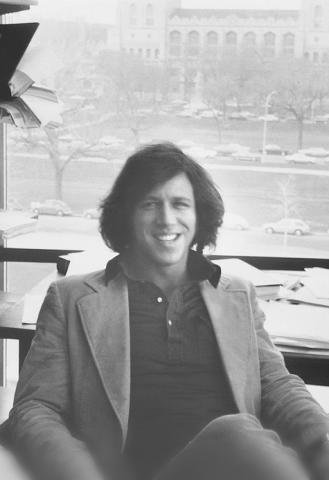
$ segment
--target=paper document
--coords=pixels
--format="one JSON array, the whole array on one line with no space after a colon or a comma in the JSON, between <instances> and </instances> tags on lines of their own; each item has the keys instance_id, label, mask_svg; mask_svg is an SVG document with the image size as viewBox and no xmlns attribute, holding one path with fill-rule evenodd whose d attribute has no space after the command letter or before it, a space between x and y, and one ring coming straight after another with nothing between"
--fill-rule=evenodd
<instances>
[{"instance_id":1,"label":"paper document","mask_svg":"<svg viewBox=\"0 0 329 480\"><path fill-rule=\"evenodd\" d=\"M273 339L278 338L278 344L308 348L329 349L329 309L321 307L315 307L308 305L294 305L284 302L270 301L272 302L258 301L266 316L265 328L270 334Z\"/></svg>"},{"instance_id":2,"label":"paper document","mask_svg":"<svg viewBox=\"0 0 329 480\"><path fill-rule=\"evenodd\" d=\"M329 300L329 269L321 268L309 268L305 269L309 275L309 277L305 279L304 283L311 291L314 296L318 298L324 298Z\"/></svg>"}]
</instances>

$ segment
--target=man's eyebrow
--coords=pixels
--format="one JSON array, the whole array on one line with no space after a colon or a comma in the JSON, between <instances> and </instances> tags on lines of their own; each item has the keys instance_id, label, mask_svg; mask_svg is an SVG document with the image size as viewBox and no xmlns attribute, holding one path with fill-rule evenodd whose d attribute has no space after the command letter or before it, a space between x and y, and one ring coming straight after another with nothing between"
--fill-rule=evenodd
<instances>
[{"instance_id":1,"label":"man's eyebrow","mask_svg":"<svg viewBox=\"0 0 329 480\"><path fill-rule=\"evenodd\" d=\"M149 200L160 200L163 198L159 195L151 194L147 194L142 200L142 201ZM176 195L170 198L175 201L179 200L188 201L193 201L193 199L191 197L179 195Z\"/></svg>"}]
</instances>

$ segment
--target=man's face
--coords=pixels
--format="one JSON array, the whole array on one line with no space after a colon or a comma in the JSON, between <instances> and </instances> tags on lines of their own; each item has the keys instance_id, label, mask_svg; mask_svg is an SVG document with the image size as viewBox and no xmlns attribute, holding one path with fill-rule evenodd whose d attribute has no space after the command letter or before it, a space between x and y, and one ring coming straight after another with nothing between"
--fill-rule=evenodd
<instances>
[{"instance_id":1,"label":"man's face","mask_svg":"<svg viewBox=\"0 0 329 480\"><path fill-rule=\"evenodd\" d=\"M176 265L184 267L186 263L188 252L195 235L197 222L193 187L185 174L181 173L164 183L151 190L137 205L132 219L133 231L133 241L131 247L134 254L142 258L145 263L145 267L150 266L160 267Z\"/></svg>"}]
</instances>

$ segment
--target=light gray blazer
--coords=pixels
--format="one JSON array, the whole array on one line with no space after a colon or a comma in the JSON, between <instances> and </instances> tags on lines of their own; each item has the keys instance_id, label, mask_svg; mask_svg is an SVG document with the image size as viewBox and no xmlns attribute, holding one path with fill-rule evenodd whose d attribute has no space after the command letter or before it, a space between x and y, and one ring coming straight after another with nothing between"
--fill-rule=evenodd
<instances>
[{"instance_id":1,"label":"light gray blazer","mask_svg":"<svg viewBox=\"0 0 329 480\"><path fill-rule=\"evenodd\" d=\"M127 433L130 395L130 350L128 293L126 281L121 272L109 281L104 270L84 276L66 278L51 285L39 315L37 332L21 373L15 397L15 403L5 427L14 448L30 461L43 478L58 480L96 480L114 477L119 464ZM309 394L299 378L287 372L281 355L272 343L263 327L264 316L257 303L252 285L240 279L222 276L216 289L208 280L200 282L200 289L211 319L219 349L228 377L238 411L255 415L268 427L275 429L284 440L293 442L298 449L325 434L329 429L327 416Z\"/></svg>"}]
</instances>

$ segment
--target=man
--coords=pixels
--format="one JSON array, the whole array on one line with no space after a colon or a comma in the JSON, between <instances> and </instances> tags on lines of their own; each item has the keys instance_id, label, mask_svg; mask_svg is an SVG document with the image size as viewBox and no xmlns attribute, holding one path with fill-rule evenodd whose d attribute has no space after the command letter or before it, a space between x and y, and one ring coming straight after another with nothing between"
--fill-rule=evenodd
<instances>
[{"instance_id":1,"label":"man","mask_svg":"<svg viewBox=\"0 0 329 480\"><path fill-rule=\"evenodd\" d=\"M204 170L171 143L144 147L129 158L102 206L100 229L105 243L120 254L108 263L105 271L61 280L50 287L39 316L37 332L20 376L13 409L4 428L9 442L38 480L102 480L106 479L213 480L321 480L328 479L328 418L306 390L302 380L287 372L280 354L273 345L263 327L264 317L257 304L254 288L241 279L224 277L219 268L202 256L203 247L215 243L217 230L221 224L224 210L220 194Z\"/></svg>"}]
</instances>

